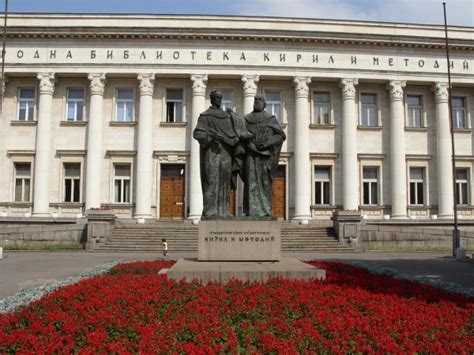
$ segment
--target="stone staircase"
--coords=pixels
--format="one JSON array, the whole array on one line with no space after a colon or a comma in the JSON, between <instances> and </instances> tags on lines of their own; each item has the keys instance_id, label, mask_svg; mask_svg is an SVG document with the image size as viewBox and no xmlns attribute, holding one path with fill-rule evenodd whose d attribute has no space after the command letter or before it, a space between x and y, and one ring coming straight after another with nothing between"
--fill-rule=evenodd
<instances>
[{"instance_id":1,"label":"stone staircase","mask_svg":"<svg viewBox=\"0 0 474 355\"><path fill-rule=\"evenodd\" d=\"M131 252L135 251L158 252L162 252L162 238L166 239L168 243L169 252L197 252L198 244L198 227L194 225L185 224L181 221L149 221L145 224L138 224L133 220L119 221L116 222L112 235L105 243L98 245L95 250L100 251L122 251ZM288 223L282 223L282 252L334 252L355 251L350 247L342 245L338 242L332 228L321 227L316 225L296 225Z\"/></svg>"},{"instance_id":2,"label":"stone staircase","mask_svg":"<svg viewBox=\"0 0 474 355\"><path fill-rule=\"evenodd\" d=\"M289 223L282 223L281 238L281 248L282 252L351 252L355 251L353 248L339 243L333 228L323 227L316 225L297 225Z\"/></svg>"},{"instance_id":3,"label":"stone staircase","mask_svg":"<svg viewBox=\"0 0 474 355\"><path fill-rule=\"evenodd\" d=\"M169 251L176 252L182 252L197 251L198 245L198 226L185 224L181 221L149 221L145 224L138 224L134 221L116 221L115 227L110 238L103 244L98 246L95 250L104 251L126 251L130 252L134 251L161 252L163 248L161 239L166 238Z\"/></svg>"}]
</instances>

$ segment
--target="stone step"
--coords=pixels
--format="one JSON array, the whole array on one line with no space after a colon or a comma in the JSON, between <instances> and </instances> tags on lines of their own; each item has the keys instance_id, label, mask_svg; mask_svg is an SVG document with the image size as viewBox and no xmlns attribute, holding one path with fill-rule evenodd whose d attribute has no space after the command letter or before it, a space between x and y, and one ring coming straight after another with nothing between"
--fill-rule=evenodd
<instances>
[{"instance_id":1,"label":"stone step","mask_svg":"<svg viewBox=\"0 0 474 355\"><path fill-rule=\"evenodd\" d=\"M122 239L134 239L155 240L159 240L163 239L164 236L151 235L117 235L115 234L111 236L111 238ZM198 240L198 236L196 235L173 235L171 236L167 236L166 239L181 239Z\"/></svg>"},{"instance_id":2,"label":"stone step","mask_svg":"<svg viewBox=\"0 0 474 355\"><path fill-rule=\"evenodd\" d=\"M161 239L166 237L170 251L188 251L197 252L198 244L198 226L192 225L184 225L182 221L172 222L148 222L142 225L136 224L135 220L116 222L112 236L107 242L98 246L97 250L126 251L145 251L162 253L162 244ZM307 226L295 225L288 223L282 223L281 238L282 240L281 245L282 251L287 252L339 251L337 252L354 251L350 247L339 244L332 228L316 226Z\"/></svg>"},{"instance_id":3,"label":"stone step","mask_svg":"<svg viewBox=\"0 0 474 355\"><path fill-rule=\"evenodd\" d=\"M99 246L94 250L99 251L121 251L125 252L129 251L136 252L155 252L159 254L163 252L163 248L151 248L135 247L131 246L127 247L119 246L114 246L102 245L104 246ZM347 247L325 247L321 248L282 248L282 252L354 252L354 249ZM192 248L174 248L169 250L169 252L197 252L197 247Z\"/></svg>"},{"instance_id":4,"label":"stone step","mask_svg":"<svg viewBox=\"0 0 474 355\"><path fill-rule=\"evenodd\" d=\"M155 231L144 230L138 231L132 230L128 231L124 230L116 230L112 233L115 235L133 236L144 235L183 235L196 236L197 238L198 232L196 231L169 231L165 230ZM293 232L289 233L281 232L282 237L288 237L299 236L310 237L315 236L313 237L321 236L323 237L328 236L335 236L335 234L324 232L313 233L309 233Z\"/></svg>"},{"instance_id":5,"label":"stone step","mask_svg":"<svg viewBox=\"0 0 474 355\"><path fill-rule=\"evenodd\" d=\"M114 234L110 239L117 239L124 240L128 239L133 240L141 239L146 240L161 240L163 236L151 235L118 235ZM338 240L332 236L310 236L306 237L298 236L292 236L290 237L286 236L282 236L282 241L295 241L318 240ZM188 235L176 235L172 236L169 236L165 239L174 240L178 240L176 239L183 240L183 239L190 240L198 240L198 236Z\"/></svg>"},{"instance_id":6,"label":"stone step","mask_svg":"<svg viewBox=\"0 0 474 355\"><path fill-rule=\"evenodd\" d=\"M114 245L121 246L119 245L127 246L131 245L142 246L158 247L162 248L162 244L160 243L145 243L125 242L115 242L111 241L113 242L107 242L103 244L106 245ZM197 247L198 243L168 243L168 247L177 246L192 246Z\"/></svg>"},{"instance_id":7,"label":"stone step","mask_svg":"<svg viewBox=\"0 0 474 355\"><path fill-rule=\"evenodd\" d=\"M154 247L132 246L112 245L102 245L95 248L98 250L133 250L154 251L163 251L163 249L162 248ZM178 247L171 249L168 250L172 251L196 251L197 253L197 246L193 247Z\"/></svg>"},{"instance_id":8,"label":"stone step","mask_svg":"<svg viewBox=\"0 0 474 355\"><path fill-rule=\"evenodd\" d=\"M152 231L148 230L139 230L141 231L133 230L128 231L124 230L115 230L112 234L119 235L192 235L197 236L199 232L195 231L174 231L160 230L156 231L156 230Z\"/></svg>"},{"instance_id":9,"label":"stone step","mask_svg":"<svg viewBox=\"0 0 474 355\"><path fill-rule=\"evenodd\" d=\"M153 244L162 245L163 243L159 240L149 240L137 239L133 240L129 239L130 240L120 239L110 239L106 241L108 242L106 243L130 243ZM174 244L178 243L185 244L196 244L196 246L198 242L197 239L190 240L174 239L170 240L166 239L166 241L169 245L170 243Z\"/></svg>"},{"instance_id":10,"label":"stone step","mask_svg":"<svg viewBox=\"0 0 474 355\"><path fill-rule=\"evenodd\" d=\"M339 244L314 244L312 245L304 245L306 246L300 245L283 245L280 247L285 248L296 249L307 248L311 249L314 248L333 247L341 247L341 245Z\"/></svg>"}]
</instances>

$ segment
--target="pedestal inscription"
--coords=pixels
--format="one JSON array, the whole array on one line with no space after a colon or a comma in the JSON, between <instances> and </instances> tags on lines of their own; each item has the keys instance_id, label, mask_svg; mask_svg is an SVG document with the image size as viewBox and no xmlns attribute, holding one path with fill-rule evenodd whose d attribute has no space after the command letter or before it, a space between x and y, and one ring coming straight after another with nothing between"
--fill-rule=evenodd
<instances>
[{"instance_id":1,"label":"pedestal inscription","mask_svg":"<svg viewBox=\"0 0 474 355\"><path fill-rule=\"evenodd\" d=\"M199 238L198 255L199 261L280 261L281 253L280 223L275 221L234 221L214 220L212 221L201 221L199 225Z\"/></svg>"}]
</instances>

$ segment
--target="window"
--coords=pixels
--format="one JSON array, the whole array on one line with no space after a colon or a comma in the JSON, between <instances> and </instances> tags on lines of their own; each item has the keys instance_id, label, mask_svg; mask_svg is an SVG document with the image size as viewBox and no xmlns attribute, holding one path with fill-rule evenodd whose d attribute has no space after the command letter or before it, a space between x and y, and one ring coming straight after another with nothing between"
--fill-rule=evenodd
<instances>
[{"instance_id":1,"label":"window","mask_svg":"<svg viewBox=\"0 0 474 355\"><path fill-rule=\"evenodd\" d=\"M314 175L315 179L315 205L331 205L331 167L315 167L315 171Z\"/></svg>"},{"instance_id":2,"label":"window","mask_svg":"<svg viewBox=\"0 0 474 355\"><path fill-rule=\"evenodd\" d=\"M134 104L133 95L133 89L117 89L116 108L116 121L121 122L133 122L133 112L134 112L133 108Z\"/></svg>"},{"instance_id":3,"label":"window","mask_svg":"<svg viewBox=\"0 0 474 355\"><path fill-rule=\"evenodd\" d=\"M425 205L424 190L424 177L425 173L423 168L412 167L410 170L410 205Z\"/></svg>"},{"instance_id":4,"label":"window","mask_svg":"<svg viewBox=\"0 0 474 355\"><path fill-rule=\"evenodd\" d=\"M313 94L314 106L314 113L315 123L321 125L326 124L330 124L330 94L325 92L316 92Z\"/></svg>"},{"instance_id":5,"label":"window","mask_svg":"<svg viewBox=\"0 0 474 355\"><path fill-rule=\"evenodd\" d=\"M18 120L23 121L34 121L35 101L35 89L19 89L19 109Z\"/></svg>"},{"instance_id":6,"label":"window","mask_svg":"<svg viewBox=\"0 0 474 355\"><path fill-rule=\"evenodd\" d=\"M130 164L115 164L114 167L115 172L114 181L114 201L117 203L130 203L130 192L131 168Z\"/></svg>"},{"instance_id":7,"label":"window","mask_svg":"<svg viewBox=\"0 0 474 355\"><path fill-rule=\"evenodd\" d=\"M67 89L67 114L66 121L83 121L84 101L84 89Z\"/></svg>"},{"instance_id":8,"label":"window","mask_svg":"<svg viewBox=\"0 0 474 355\"><path fill-rule=\"evenodd\" d=\"M363 205L378 205L379 201L378 194L378 167L363 167Z\"/></svg>"},{"instance_id":9,"label":"window","mask_svg":"<svg viewBox=\"0 0 474 355\"><path fill-rule=\"evenodd\" d=\"M31 180L31 163L15 163L15 202L30 202Z\"/></svg>"},{"instance_id":10,"label":"window","mask_svg":"<svg viewBox=\"0 0 474 355\"><path fill-rule=\"evenodd\" d=\"M265 94L266 107L266 111L272 114L273 115L275 115L279 122L282 122L282 104L281 93L277 91L266 91Z\"/></svg>"},{"instance_id":11,"label":"window","mask_svg":"<svg viewBox=\"0 0 474 355\"><path fill-rule=\"evenodd\" d=\"M376 95L374 94L361 94L361 126L368 126L372 127L374 126L378 126L377 114Z\"/></svg>"},{"instance_id":12,"label":"window","mask_svg":"<svg viewBox=\"0 0 474 355\"><path fill-rule=\"evenodd\" d=\"M465 99L461 97L452 97L452 112L453 128L456 129L460 129L467 128L466 120L465 103Z\"/></svg>"},{"instance_id":13,"label":"window","mask_svg":"<svg viewBox=\"0 0 474 355\"><path fill-rule=\"evenodd\" d=\"M468 200L468 170L466 169L456 169L456 192L457 204L462 205L468 205L469 201Z\"/></svg>"},{"instance_id":14,"label":"window","mask_svg":"<svg viewBox=\"0 0 474 355\"><path fill-rule=\"evenodd\" d=\"M418 128L423 126L422 117L422 98L421 96L413 95L407 95L408 120L408 127L418 127Z\"/></svg>"},{"instance_id":15,"label":"window","mask_svg":"<svg viewBox=\"0 0 474 355\"><path fill-rule=\"evenodd\" d=\"M167 89L166 94L166 122L174 123L183 122L183 89Z\"/></svg>"},{"instance_id":16,"label":"window","mask_svg":"<svg viewBox=\"0 0 474 355\"><path fill-rule=\"evenodd\" d=\"M81 168L79 163L64 163L64 202L80 202L80 168Z\"/></svg>"},{"instance_id":17,"label":"window","mask_svg":"<svg viewBox=\"0 0 474 355\"><path fill-rule=\"evenodd\" d=\"M223 96L222 101L222 110L226 111L229 108L233 110L234 105L233 104L233 92L229 90L223 90L221 91Z\"/></svg>"}]
</instances>

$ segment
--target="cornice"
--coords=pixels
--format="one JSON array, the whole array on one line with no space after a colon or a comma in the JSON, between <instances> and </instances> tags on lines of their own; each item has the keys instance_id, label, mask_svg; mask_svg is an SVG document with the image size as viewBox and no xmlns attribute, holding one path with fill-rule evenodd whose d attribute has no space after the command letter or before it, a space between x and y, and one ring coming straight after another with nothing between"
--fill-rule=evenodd
<instances>
[{"instance_id":1,"label":"cornice","mask_svg":"<svg viewBox=\"0 0 474 355\"><path fill-rule=\"evenodd\" d=\"M46 27L9 26L7 30L8 39L44 39L111 40L117 39L175 41L223 41L272 42L281 43L338 45L381 47L399 47L427 49L445 49L445 37L426 37L418 35L411 36L386 34L362 33L352 33L328 31L289 31L263 29L209 28L198 28L150 27L98 27L94 26L60 27L56 26ZM474 41L470 39L450 38L450 48L454 50L470 51L474 50Z\"/></svg>"}]
</instances>

